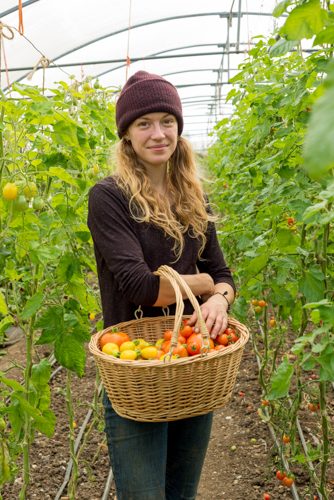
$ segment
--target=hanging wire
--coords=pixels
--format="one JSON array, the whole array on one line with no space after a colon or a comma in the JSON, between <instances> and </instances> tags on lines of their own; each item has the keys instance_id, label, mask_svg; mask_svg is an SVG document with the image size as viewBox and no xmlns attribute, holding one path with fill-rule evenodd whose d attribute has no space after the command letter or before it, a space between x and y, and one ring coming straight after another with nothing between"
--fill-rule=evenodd
<instances>
[{"instance_id":1,"label":"hanging wire","mask_svg":"<svg viewBox=\"0 0 334 500\"><path fill-rule=\"evenodd\" d=\"M3 58L5 65L7 79L8 85L9 87L9 74L7 65L7 61L4 46L4 39L11 40L14 38L14 33L13 28L5 24L0 21L0 87L1 89L1 85L2 81L1 82L2 58Z\"/></svg>"},{"instance_id":2,"label":"hanging wire","mask_svg":"<svg viewBox=\"0 0 334 500\"><path fill-rule=\"evenodd\" d=\"M22 35L24 34L23 15L22 0L20 0L18 1L18 5L19 23L18 30L21 36Z\"/></svg>"},{"instance_id":3,"label":"hanging wire","mask_svg":"<svg viewBox=\"0 0 334 500\"><path fill-rule=\"evenodd\" d=\"M129 56L130 38L131 28L131 24L132 4L132 0L129 0L129 12L128 23L127 42L126 61L126 82L128 79L128 73L131 63L131 61Z\"/></svg>"}]
</instances>

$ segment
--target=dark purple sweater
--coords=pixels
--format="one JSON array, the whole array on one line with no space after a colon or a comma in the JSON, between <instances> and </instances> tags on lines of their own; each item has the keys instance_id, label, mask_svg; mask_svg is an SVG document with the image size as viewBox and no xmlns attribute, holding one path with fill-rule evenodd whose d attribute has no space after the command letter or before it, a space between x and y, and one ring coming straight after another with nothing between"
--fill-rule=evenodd
<instances>
[{"instance_id":1,"label":"dark purple sweater","mask_svg":"<svg viewBox=\"0 0 334 500\"><path fill-rule=\"evenodd\" d=\"M180 258L175 263L175 256L172 250L173 240L153 224L136 222L130 215L128 199L111 176L95 184L89 194L88 226L93 238L105 328L120 322L135 319L134 313L140 304L145 317L162 316L162 308L151 306L157 301L160 278L152 273L161 265L169 265L181 274L196 274L198 270L210 274L215 283L226 282L234 288L234 283L218 243L214 224L210 223L207 233L207 242L200 261L198 259L199 241L186 235L184 249ZM189 301L185 301L184 314L191 314L193 309ZM175 305L169 307L169 314L175 314Z\"/></svg>"}]
</instances>

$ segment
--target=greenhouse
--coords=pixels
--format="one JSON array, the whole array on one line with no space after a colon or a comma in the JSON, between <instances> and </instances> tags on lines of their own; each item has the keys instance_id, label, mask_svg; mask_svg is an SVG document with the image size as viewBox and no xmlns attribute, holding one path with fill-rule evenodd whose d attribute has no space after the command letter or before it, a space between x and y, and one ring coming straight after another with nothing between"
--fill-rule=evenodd
<instances>
[{"instance_id":1,"label":"greenhouse","mask_svg":"<svg viewBox=\"0 0 334 500\"><path fill-rule=\"evenodd\" d=\"M105 1L71 0L2 0L0 8L0 431L0 500L49 499L177 500L182 498L210 500L272 499L329 500L334 497L334 221L334 0L226 0L154 2L150 0Z\"/></svg>"}]
</instances>

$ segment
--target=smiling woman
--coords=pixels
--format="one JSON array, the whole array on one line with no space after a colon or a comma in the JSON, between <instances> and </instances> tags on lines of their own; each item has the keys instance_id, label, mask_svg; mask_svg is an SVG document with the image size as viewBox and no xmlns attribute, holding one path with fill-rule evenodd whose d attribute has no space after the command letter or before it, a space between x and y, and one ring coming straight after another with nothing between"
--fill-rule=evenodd
<instances>
[{"instance_id":1,"label":"smiling woman","mask_svg":"<svg viewBox=\"0 0 334 500\"><path fill-rule=\"evenodd\" d=\"M160 76L140 71L130 78L124 87L116 104L116 120L120 141L117 148L116 174L97 183L90 192L88 224L93 237L102 303L105 328L134 318L137 309L140 305L145 317L161 316L161 307L170 306L170 313L175 314L175 292L169 280L154 273L162 265L168 265L178 271L200 302L204 321L213 339L226 328L228 307L234 298L234 283L218 243L213 216L208 206L207 200L197 176L194 155L189 143L182 137L183 121L181 102L176 88ZM106 394L104 400L108 446L115 478L118 499L146 500L195 498L198 484L211 430L212 413L173 422L138 422L116 415ZM185 314L191 315L188 326L195 327L198 318L189 301L185 300Z\"/></svg>"}]
</instances>

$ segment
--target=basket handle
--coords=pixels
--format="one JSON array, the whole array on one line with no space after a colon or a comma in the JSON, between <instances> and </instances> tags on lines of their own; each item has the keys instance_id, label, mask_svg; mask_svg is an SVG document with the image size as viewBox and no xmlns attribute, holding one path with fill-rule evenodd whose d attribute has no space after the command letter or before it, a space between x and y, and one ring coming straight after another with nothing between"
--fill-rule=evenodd
<instances>
[{"instance_id":1,"label":"basket handle","mask_svg":"<svg viewBox=\"0 0 334 500\"><path fill-rule=\"evenodd\" d=\"M161 276L163 276L169 280L175 292L176 298L176 304L175 321L171 343L171 350L177 345L179 332L182 320L182 316L184 308L184 304L181 289L185 291L187 297L193 306L197 316L200 329L204 341L200 352L206 352L209 348L209 333L205 322L202 313L200 306L195 296L190 288L183 278L179 274L179 273L172 268L166 265L161 265L154 274Z\"/></svg>"}]
</instances>

